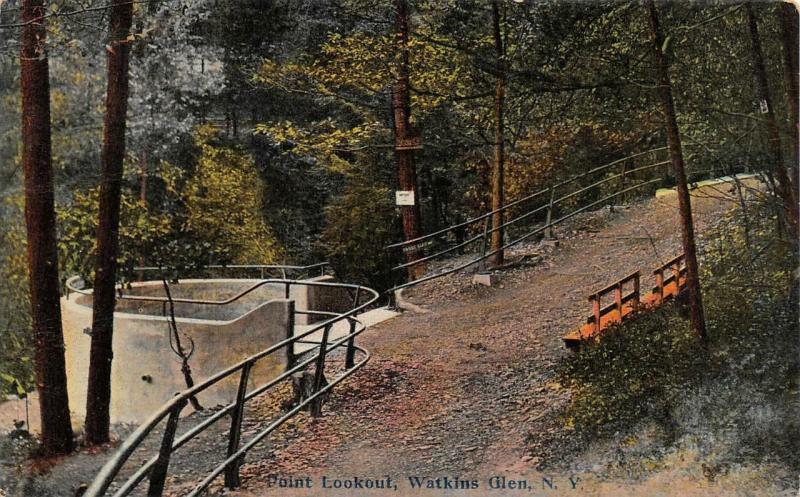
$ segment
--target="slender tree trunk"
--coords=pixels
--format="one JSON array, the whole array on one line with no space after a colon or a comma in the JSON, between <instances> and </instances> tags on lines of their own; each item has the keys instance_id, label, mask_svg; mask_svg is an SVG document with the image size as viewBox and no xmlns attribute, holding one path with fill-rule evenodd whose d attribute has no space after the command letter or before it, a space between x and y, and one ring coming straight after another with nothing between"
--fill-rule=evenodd
<instances>
[{"instance_id":1,"label":"slender tree trunk","mask_svg":"<svg viewBox=\"0 0 800 497\"><path fill-rule=\"evenodd\" d=\"M143 147L140 159L141 161L140 184L139 198L142 203L147 207L147 188L149 172L148 163L148 159L147 146Z\"/></svg>"},{"instance_id":2,"label":"slender tree trunk","mask_svg":"<svg viewBox=\"0 0 800 497\"><path fill-rule=\"evenodd\" d=\"M69 409L60 304L51 144L49 70L45 43L46 29L44 16L47 11L43 0L23 0L21 4L22 23L20 61L21 76L22 118L21 128L25 194L25 212L27 235L27 251L36 380L41 415L43 451L48 455L68 453L74 447Z\"/></svg>"},{"instance_id":3,"label":"slender tree trunk","mask_svg":"<svg viewBox=\"0 0 800 497\"><path fill-rule=\"evenodd\" d=\"M113 0L110 16L110 42L107 57L107 68L108 76L104 136L101 160L101 179L93 303L92 332L85 426L87 444L106 443L109 438L109 408L111 396L111 369L113 354L112 346L118 247L118 237L120 210L120 196L125 150L125 137L128 94L129 36L132 20L132 4L127 0Z\"/></svg>"},{"instance_id":4,"label":"slender tree trunk","mask_svg":"<svg viewBox=\"0 0 800 497\"><path fill-rule=\"evenodd\" d=\"M777 182L777 193L783 204L790 236L794 241L798 236L798 214L796 196L788 176L783 159L779 129L773 108L760 39L757 21L751 5L748 1L745 6L751 42L751 52L753 60L753 66L759 98L766 107L766 123L772 166Z\"/></svg>"},{"instance_id":5,"label":"slender tree trunk","mask_svg":"<svg viewBox=\"0 0 800 497\"><path fill-rule=\"evenodd\" d=\"M504 113L506 82L506 62L504 42L502 36L499 0L493 0L492 4L493 22L493 34L496 57L496 73L494 104L494 136L492 174L492 193L491 206L493 211L500 209L504 204L504 161L505 157L504 144ZM495 212L492 216L492 222L491 251L499 251L490 258L493 265L502 265L504 261L504 252L500 250L503 245L504 231L501 227L504 221L504 212Z\"/></svg>"},{"instance_id":6,"label":"slender tree trunk","mask_svg":"<svg viewBox=\"0 0 800 497\"><path fill-rule=\"evenodd\" d=\"M410 122L410 112L409 50L408 45L410 28L409 13L407 0L395 0L396 13L395 26L396 46L399 57L395 82L392 89L392 102L394 122L395 144L395 160L400 190L414 192L414 206L399 206L405 240L410 240L421 236L421 224L416 171L414 161L414 151L406 146L400 146L417 135ZM408 279L417 279L424 271L424 264L417 264L408 268ZM413 261L421 256L421 251L412 249L405 253L407 262Z\"/></svg>"},{"instance_id":7,"label":"slender tree trunk","mask_svg":"<svg viewBox=\"0 0 800 497\"><path fill-rule=\"evenodd\" d=\"M689 293L690 316L692 327L705 345L707 341L706 329L699 276L691 204L675 110L669 73L669 62L662 50L664 40L659 21L658 12L653 0L645 0L651 32L660 103L661 103L672 165L677 185L677 192L682 229L682 241L685 257L687 274L686 281Z\"/></svg>"},{"instance_id":8,"label":"slender tree trunk","mask_svg":"<svg viewBox=\"0 0 800 497\"><path fill-rule=\"evenodd\" d=\"M790 114L790 132L793 153L790 179L792 183L792 190L797 196L800 186L800 168L797 164L800 160L800 109L798 101L800 91L798 61L800 57L798 46L798 12L795 6L787 2L782 2L779 7L779 14L781 26L781 35L784 59L784 76L788 106Z\"/></svg>"}]
</instances>

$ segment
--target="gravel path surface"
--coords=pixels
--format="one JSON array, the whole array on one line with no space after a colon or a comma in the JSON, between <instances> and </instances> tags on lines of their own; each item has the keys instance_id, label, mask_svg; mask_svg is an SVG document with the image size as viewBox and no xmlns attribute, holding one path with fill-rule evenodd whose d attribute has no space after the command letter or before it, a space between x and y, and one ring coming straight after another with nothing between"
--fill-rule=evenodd
<instances>
[{"instance_id":1,"label":"gravel path surface","mask_svg":"<svg viewBox=\"0 0 800 497\"><path fill-rule=\"evenodd\" d=\"M361 343L373 353L374 359L350 381L335 392L321 420L306 424L290 438L271 442L279 447L268 459L250 459L242 470L246 481L242 495L283 495L285 490L270 485L271 478L313 476L379 478L388 474L407 491L408 475L444 476L483 479L499 474L551 471L564 475L596 468L596 462L567 457L577 452L558 418L569 400L569 392L553 381L556 364L567 353L560 338L588 315L587 293L637 269L643 272L643 290L649 287L652 269L680 252L680 234L674 195L611 211L605 210L585 215L559 230L560 247L552 249L530 244L514 254L540 261L533 267L522 267L503 273L498 288L473 286L467 273L437 280L407 292L406 299L431 311L423 314L408 313L368 330ZM702 247L702 232L733 204L719 198L725 191L714 188L695 192L695 217ZM317 490L296 491L290 495L325 495Z\"/></svg>"}]
</instances>

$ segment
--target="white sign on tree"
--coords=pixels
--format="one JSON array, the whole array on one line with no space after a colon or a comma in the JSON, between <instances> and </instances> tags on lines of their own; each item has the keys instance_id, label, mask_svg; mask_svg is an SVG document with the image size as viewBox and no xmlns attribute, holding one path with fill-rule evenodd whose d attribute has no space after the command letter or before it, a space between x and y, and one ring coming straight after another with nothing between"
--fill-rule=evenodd
<instances>
[{"instance_id":1,"label":"white sign on tree","mask_svg":"<svg viewBox=\"0 0 800 497\"><path fill-rule=\"evenodd\" d=\"M413 190L405 191L399 190L395 192L397 206L411 206L415 204L415 198Z\"/></svg>"}]
</instances>

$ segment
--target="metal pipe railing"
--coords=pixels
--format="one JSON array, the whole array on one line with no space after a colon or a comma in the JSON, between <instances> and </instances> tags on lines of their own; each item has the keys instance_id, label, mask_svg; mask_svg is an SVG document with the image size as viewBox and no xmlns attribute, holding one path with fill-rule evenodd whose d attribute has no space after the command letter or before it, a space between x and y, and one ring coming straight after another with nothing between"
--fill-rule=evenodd
<instances>
[{"instance_id":1,"label":"metal pipe railing","mask_svg":"<svg viewBox=\"0 0 800 497\"><path fill-rule=\"evenodd\" d=\"M489 258L501 251L516 245L541 232L550 227L555 226L573 217L578 214L609 200L620 194L635 190L662 181L659 178L634 185L614 193L599 200L590 203L568 214L535 229L511 242L507 243L498 249L486 253L466 263L459 265L448 270L430 275L399 285L397 285L386 291L391 292L412 286L457 272Z\"/></svg>"},{"instance_id":2,"label":"metal pipe railing","mask_svg":"<svg viewBox=\"0 0 800 497\"><path fill-rule=\"evenodd\" d=\"M621 179L621 190L606 199L615 199L632 188L625 188L625 180L640 172L668 164L670 161L661 161L632 169L624 167L630 160L667 149L667 147L660 147L628 156L594 168L557 183L544 190L541 190L474 218L417 238L387 246L387 249L409 246L467 226L482 220L486 222L492 214L503 211L549 192L549 200L497 226L484 226L484 231L454 245L431 254L394 266L391 271L396 271L421 264L450 254L474 243L482 240L485 247L488 236L497 231L513 226L546 210L546 222L547 234L552 238L552 227L561 221L552 221L554 212L560 204L616 179ZM556 198L556 190L576 182L582 178L607 170L616 165L623 165L622 172L601 179L591 184ZM431 275L391 288L389 292L454 272L453 270ZM464 265L459 266L459 270L488 259L484 248L478 258ZM496 254L499 250L491 252L490 256ZM640 187L643 183L634 186Z\"/></svg>"},{"instance_id":3,"label":"metal pipe railing","mask_svg":"<svg viewBox=\"0 0 800 497\"><path fill-rule=\"evenodd\" d=\"M86 497L98 497L104 495L124 465L142 443L165 418L167 423L158 455L150 459L127 480L113 496L121 497L129 494L150 474L149 495L161 495L169 464L171 454L229 413L233 413L233 420L229 432L227 458L189 495L197 495L222 473L226 472L226 484L235 486L238 481L238 460L257 443L304 407L364 365L369 358L369 353L355 344L354 338L367 328L355 319L355 315L377 301L380 294L364 286L339 283L271 279L259 282L235 296L221 301L186 299L182 301L212 305L226 305L265 284L278 284L343 288L355 292L354 305L349 311L336 314L300 333L287 338L259 352L181 392L167 402L125 440L111 459L104 465L86 492ZM248 400L263 393L313 362L317 363L314 393L255 437L240 447L241 426L240 421L241 410ZM180 413L189 399L237 373L240 375L236 402L228 405L175 440ZM316 355L286 368L284 372L250 392L245 391L250 370L258 361L298 342L319 330L324 330L325 335L319 345L307 352L318 350ZM327 385L322 386L321 378L327 353L345 344L348 349L347 356L354 357L356 351L360 351L365 357ZM329 335L333 325L341 321L347 321L350 333L329 344ZM137 300L164 301L159 297L122 296ZM328 313L324 311L301 310L302 313L323 315ZM360 303L364 291L370 296L364 303Z\"/></svg>"},{"instance_id":4,"label":"metal pipe railing","mask_svg":"<svg viewBox=\"0 0 800 497\"><path fill-rule=\"evenodd\" d=\"M503 212L519 204L532 199L549 192L553 189L569 184L589 175L599 172L629 160L634 159L652 153L660 151L667 150L668 147L660 147L631 155L594 168L557 183L546 189L541 190L511 202L501 207L485 213L478 216L425 235L412 239L388 245L384 248L390 249L414 244L475 223L491 216L496 213Z\"/></svg>"},{"instance_id":5,"label":"metal pipe railing","mask_svg":"<svg viewBox=\"0 0 800 497\"><path fill-rule=\"evenodd\" d=\"M285 277L286 271L304 271L308 272L315 269L320 269L320 276L324 276L326 272L326 268L330 267L330 262L322 262L304 266L288 265L209 265L203 266L197 269L243 269L247 270L258 269L261 271L260 276L264 280L264 271L269 270L280 270L283 275L281 279L288 279ZM90 289L78 288L74 285L78 281L82 281L81 276L74 276L67 279L65 283L65 295L68 299L70 293L77 293L85 295L89 295L93 292ZM133 267L133 272L168 271L170 268L151 266ZM118 295L122 295L123 285L118 285L117 288ZM179 301L177 298L172 301Z\"/></svg>"}]
</instances>

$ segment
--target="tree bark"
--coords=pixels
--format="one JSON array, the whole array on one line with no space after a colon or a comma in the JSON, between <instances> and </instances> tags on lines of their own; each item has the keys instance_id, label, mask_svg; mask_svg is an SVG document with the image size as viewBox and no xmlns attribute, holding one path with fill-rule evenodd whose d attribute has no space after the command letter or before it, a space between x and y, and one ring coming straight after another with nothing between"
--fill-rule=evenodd
<instances>
[{"instance_id":1,"label":"tree bark","mask_svg":"<svg viewBox=\"0 0 800 497\"><path fill-rule=\"evenodd\" d=\"M129 88L128 73L130 44L127 39L131 29L133 8L129 0L113 0L110 16L110 40L107 57L107 71L108 75L103 147L101 158L101 180L93 302L92 332L85 425L86 442L90 444L106 443L109 439L109 408L111 396L111 380L113 320L116 299L115 292L117 266L120 207L120 196L125 148L126 115Z\"/></svg>"},{"instance_id":2,"label":"tree bark","mask_svg":"<svg viewBox=\"0 0 800 497\"><path fill-rule=\"evenodd\" d=\"M409 57L408 41L410 29L409 12L407 0L395 0L396 13L395 26L396 48L398 52L398 59L396 79L392 89L392 102L394 122L395 146L395 160L400 191L414 191L414 206L399 206L405 240L411 240L421 236L421 224L416 171L414 160L414 150L399 146L409 139L417 135L410 122L411 111L410 106ZM419 264L407 267L408 277L412 280L418 278L424 271L424 264ZM413 244L405 253L406 261L410 262L421 257L421 251L413 249Z\"/></svg>"},{"instance_id":3,"label":"tree bark","mask_svg":"<svg viewBox=\"0 0 800 497\"><path fill-rule=\"evenodd\" d=\"M800 91L798 61L800 57L798 43L798 34L800 30L798 26L798 12L795 6L787 2L781 2L779 8L779 13L781 28L781 38L783 47L784 65L784 75L786 94L790 116L790 135L792 142L792 149L793 155L790 169L791 173L790 178L792 185L792 190L797 196L800 186L800 168L798 164L800 160L800 108L798 101Z\"/></svg>"},{"instance_id":4,"label":"tree bark","mask_svg":"<svg viewBox=\"0 0 800 497\"><path fill-rule=\"evenodd\" d=\"M491 205L493 211L497 211L504 206L504 161L505 157L504 144L504 113L506 82L506 65L505 48L501 28L501 20L499 0L493 0L492 4L493 24L493 36L496 55L496 72L494 103L494 136L492 174L492 197ZM504 237L504 231L501 227L504 221L504 212L494 212L492 219L491 252L498 251L491 258L491 263L496 266L504 263L504 253L502 249Z\"/></svg>"},{"instance_id":5,"label":"tree bark","mask_svg":"<svg viewBox=\"0 0 800 497\"><path fill-rule=\"evenodd\" d=\"M25 214L27 234L27 251L36 383L40 404L43 452L47 455L68 453L74 447L69 409L60 304L51 144L49 70L45 43L46 35L46 8L43 0L23 0L21 6L22 23L20 61L22 116L21 125L25 196Z\"/></svg>"},{"instance_id":6,"label":"tree bark","mask_svg":"<svg viewBox=\"0 0 800 497\"><path fill-rule=\"evenodd\" d=\"M653 0L645 0L651 32L659 98L661 104L672 166L677 184L677 192L682 230L682 240L687 270L686 283L688 288L691 325L705 346L707 338L698 267L690 197L685 170L680 137L676 116L669 72L669 62L662 50L664 40L659 21L658 12Z\"/></svg>"},{"instance_id":7,"label":"tree bark","mask_svg":"<svg viewBox=\"0 0 800 497\"><path fill-rule=\"evenodd\" d=\"M748 1L745 6L751 43L751 53L753 61L753 68L759 97L763 105L766 105L766 125L772 166L777 182L777 193L783 204L790 237L796 241L798 234L798 214L796 197L783 160L779 127L774 113L760 38L757 21L751 5Z\"/></svg>"}]
</instances>

